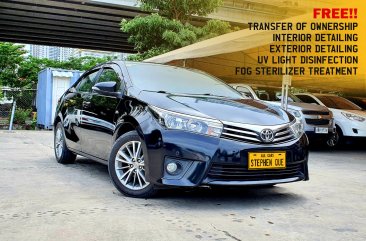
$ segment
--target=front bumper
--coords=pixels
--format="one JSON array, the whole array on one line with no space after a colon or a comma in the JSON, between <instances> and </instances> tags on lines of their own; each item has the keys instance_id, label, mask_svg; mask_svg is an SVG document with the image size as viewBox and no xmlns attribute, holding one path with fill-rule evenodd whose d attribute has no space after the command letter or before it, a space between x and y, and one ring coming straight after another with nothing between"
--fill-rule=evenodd
<instances>
[{"instance_id":1,"label":"front bumper","mask_svg":"<svg viewBox=\"0 0 366 241\"><path fill-rule=\"evenodd\" d=\"M353 137L366 137L366 122L350 121L349 121L345 123L341 123L344 125L339 124L339 125L342 130L344 136Z\"/></svg>"},{"instance_id":2,"label":"front bumper","mask_svg":"<svg viewBox=\"0 0 366 241\"><path fill-rule=\"evenodd\" d=\"M146 141L146 154L149 161L145 163L146 177L148 181L157 185L161 185L189 187L204 185L231 185L236 186L273 184L300 181L309 179L308 168L308 140L305 134L299 139L283 143L272 144L254 144L241 142L233 140L212 137L176 130L166 130L156 125L152 119L150 123L145 123L146 131L140 135ZM248 170L248 152L255 152L286 151L286 159L287 165L286 169L274 170ZM166 169L167 164L172 161L179 162L183 170L177 175L170 175ZM151 127L155 125L155 129Z\"/></svg>"}]
</instances>

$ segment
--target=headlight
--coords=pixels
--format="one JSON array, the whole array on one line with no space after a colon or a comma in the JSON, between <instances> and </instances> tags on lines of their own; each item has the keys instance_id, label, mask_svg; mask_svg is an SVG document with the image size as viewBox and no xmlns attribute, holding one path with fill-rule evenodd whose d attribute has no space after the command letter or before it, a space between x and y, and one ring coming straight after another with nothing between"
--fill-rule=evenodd
<instances>
[{"instance_id":1,"label":"headlight","mask_svg":"<svg viewBox=\"0 0 366 241\"><path fill-rule=\"evenodd\" d=\"M301 118L301 114L300 111L291 109L288 109L289 112L297 118Z\"/></svg>"},{"instance_id":2,"label":"headlight","mask_svg":"<svg viewBox=\"0 0 366 241\"><path fill-rule=\"evenodd\" d=\"M343 112L340 113L345 116L347 118L351 120L353 120L361 122L365 121L365 118L364 118L360 116L349 113Z\"/></svg>"},{"instance_id":3,"label":"headlight","mask_svg":"<svg viewBox=\"0 0 366 241\"><path fill-rule=\"evenodd\" d=\"M149 106L153 111L158 114L159 123L169 129L182 130L196 133L206 135L218 137L220 136L223 128L223 124L220 121L212 119L201 118L174 112L165 110L153 106Z\"/></svg>"},{"instance_id":4,"label":"headlight","mask_svg":"<svg viewBox=\"0 0 366 241\"><path fill-rule=\"evenodd\" d=\"M303 133L304 132L304 128L302 122L300 122L296 121L295 123L290 126L291 129L295 137L296 138L300 137Z\"/></svg>"}]
</instances>

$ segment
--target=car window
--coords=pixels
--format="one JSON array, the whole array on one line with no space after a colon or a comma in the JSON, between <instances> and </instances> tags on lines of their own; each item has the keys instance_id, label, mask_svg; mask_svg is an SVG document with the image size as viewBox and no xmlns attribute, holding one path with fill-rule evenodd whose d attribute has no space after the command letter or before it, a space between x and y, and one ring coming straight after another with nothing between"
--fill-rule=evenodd
<instances>
[{"instance_id":1,"label":"car window","mask_svg":"<svg viewBox=\"0 0 366 241\"><path fill-rule=\"evenodd\" d=\"M144 63L131 63L126 64L127 69L133 85L142 90L155 92L162 91L169 93L180 94L203 95L208 95L221 96L233 99L243 99L243 96L233 88L216 78L203 72L181 68L163 65L159 65Z\"/></svg>"},{"instance_id":2,"label":"car window","mask_svg":"<svg viewBox=\"0 0 366 241\"><path fill-rule=\"evenodd\" d=\"M355 97L356 98L351 97L347 97L347 99L359 106L363 109L366 109L366 99L359 98Z\"/></svg>"},{"instance_id":3,"label":"car window","mask_svg":"<svg viewBox=\"0 0 366 241\"><path fill-rule=\"evenodd\" d=\"M299 99L306 103L310 103L311 104L313 103L318 104L316 100L310 96L306 95L296 95Z\"/></svg>"},{"instance_id":4,"label":"car window","mask_svg":"<svg viewBox=\"0 0 366 241\"><path fill-rule=\"evenodd\" d=\"M339 109L354 110L361 110L361 108L355 104L341 97L337 96L324 96L320 95L316 97L323 103L323 104L329 108Z\"/></svg>"},{"instance_id":5,"label":"car window","mask_svg":"<svg viewBox=\"0 0 366 241\"><path fill-rule=\"evenodd\" d=\"M267 101L281 101L282 99L282 90L279 88L258 87L257 87L255 87L255 91L259 99ZM302 102L301 100L292 94L290 93L288 93L288 101L291 102Z\"/></svg>"},{"instance_id":6,"label":"car window","mask_svg":"<svg viewBox=\"0 0 366 241\"><path fill-rule=\"evenodd\" d=\"M97 83L104 82L116 82L117 84L117 89L119 89L121 85L121 81L117 73L111 68L105 68L98 78Z\"/></svg>"},{"instance_id":7,"label":"car window","mask_svg":"<svg viewBox=\"0 0 366 241\"><path fill-rule=\"evenodd\" d=\"M95 78L97 75L99 70L97 70L93 72L84 76L78 84L76 88L79 92L91 92L92 88L94 84Z\"/></svg>"}]
</instances>

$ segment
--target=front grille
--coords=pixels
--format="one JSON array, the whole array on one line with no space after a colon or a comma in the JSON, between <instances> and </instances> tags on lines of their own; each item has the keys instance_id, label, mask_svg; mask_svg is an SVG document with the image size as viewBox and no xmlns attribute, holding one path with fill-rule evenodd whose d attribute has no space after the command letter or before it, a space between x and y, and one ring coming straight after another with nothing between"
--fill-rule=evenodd
<instances>
[{"instance_id":1,"label":"front grille","mask_svg":"<svg viewBox=\"0 0 366 241\"><path fill-rule=\"evenodd\" d=\"M251 143L262 144L264 143L261 138L259 132L249 129L237 126L229 125L225 124L221 136L222 138L234 140L238 141ZM274 138L272 142L266 144L271 144L293 140L295 138L293 133L290 127L286 126L288 127L284 127L274 130Z\"/></svg>"},{"instance_id":2,"label":"front grille","mask_svg":"<svg viewBox=\"0 0 366 241\"><path fill-rule=\"evenodd\" d=\"M307 124L314 125L329 125L329 121L331 120L327 119L310 119L306 118L305 120Z\"/></svg>"},{"instance_id":3,"label":"front grille","mask_svg":"<svg viewBox=\"0 0 366 241\"><path fill-rule=\"evenodd\" d=\"M305 115L330 115L330 112L324 111L305 111L305 110L301 112Z\"/></svg>"},{"instance_id":4,"label":"front grille","mask_svg":"<svg viewBox=\"0 0 366 241\"><path fill-rule=\"evenodd\" d=\"M254 181L265 180L282 179L289 178L297 176L302 176L304 171L303 170L303 164L301 163L293 164L288 162L286 169L261 170L248 170L247 166L243 165L235 164L227 164L213 163L208 173L208 178L216 180L239 181Z\"/></svg>"}]
</instances>

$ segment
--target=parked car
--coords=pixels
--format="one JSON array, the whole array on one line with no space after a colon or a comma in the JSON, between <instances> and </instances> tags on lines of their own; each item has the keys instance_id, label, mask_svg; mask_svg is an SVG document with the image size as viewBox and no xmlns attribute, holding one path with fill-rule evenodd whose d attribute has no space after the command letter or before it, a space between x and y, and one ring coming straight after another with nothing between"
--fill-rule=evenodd
<instances>
[{"instance_id":1,"label":"parked car","mask_svg":"<svg viewBox=\"0 0 366 241\"><path fill-rule=\"evenodd\" d=\"M345 96L347 97L343 97L345 98L362 108L362 110L364 110L365 112L366 108L366 97L357 97Z\"/></svg>"},{"instance_id":2,"label":"parked car","mask_svg":"<svg viewBox=\"0 0 366 241\"><path fill-rule=\"evenodd\" d=\"M314 140L318 140L328 144L332 146L337 143L327 141L334 135L335 131L335 125L333 119L333 115L331 111L326 107L322 106L313 105L305 103L295 96L289 92L288 99L288 111L294 115L304 126L304 129L309 138ZM238 83L239 84L231 84L235 89L239 91L246 96L247 96L256 100L261 100L274 105L281 106L282 93L282 89L278 87L272 87L257 85L250 85Z\"/></svg>"},{"instance_id":3,"label":"parked car","mask_svg":"<svg viewBox=\"0 0 366 241\"><path fill-rule=\"evenodd\" d=\"M336 95L330 94L312 94L303 93L299 94L296 94L296 96L306 103L318 104L330 108L333 113L336 127L336 135L333 137L338 140L334 140L338 143L343 137L366 137L366 112L360 107L348 100L342 97Z\"/></svg>"},{"instance_id":4,"label":"parked car","mask_svg":"<svg viewBox=\"0 0 366 241\"><path fill-rule=\"evenodd\" d=\"M153 195L159 188L178 187L214 186L271 185L305 180L309 180L308 167L308 141L301 126L291 114L277 107L242 97L240 93L221 81L202 72L176 67L155 64L115 61L98 66L84 73L80 78L60 99L54 123L54 134L55 156L59 163L73 163L78 154L108 165L110 177L116 188L125 195L136 197L147 197Z\"/></svg>"}]
</instances>

